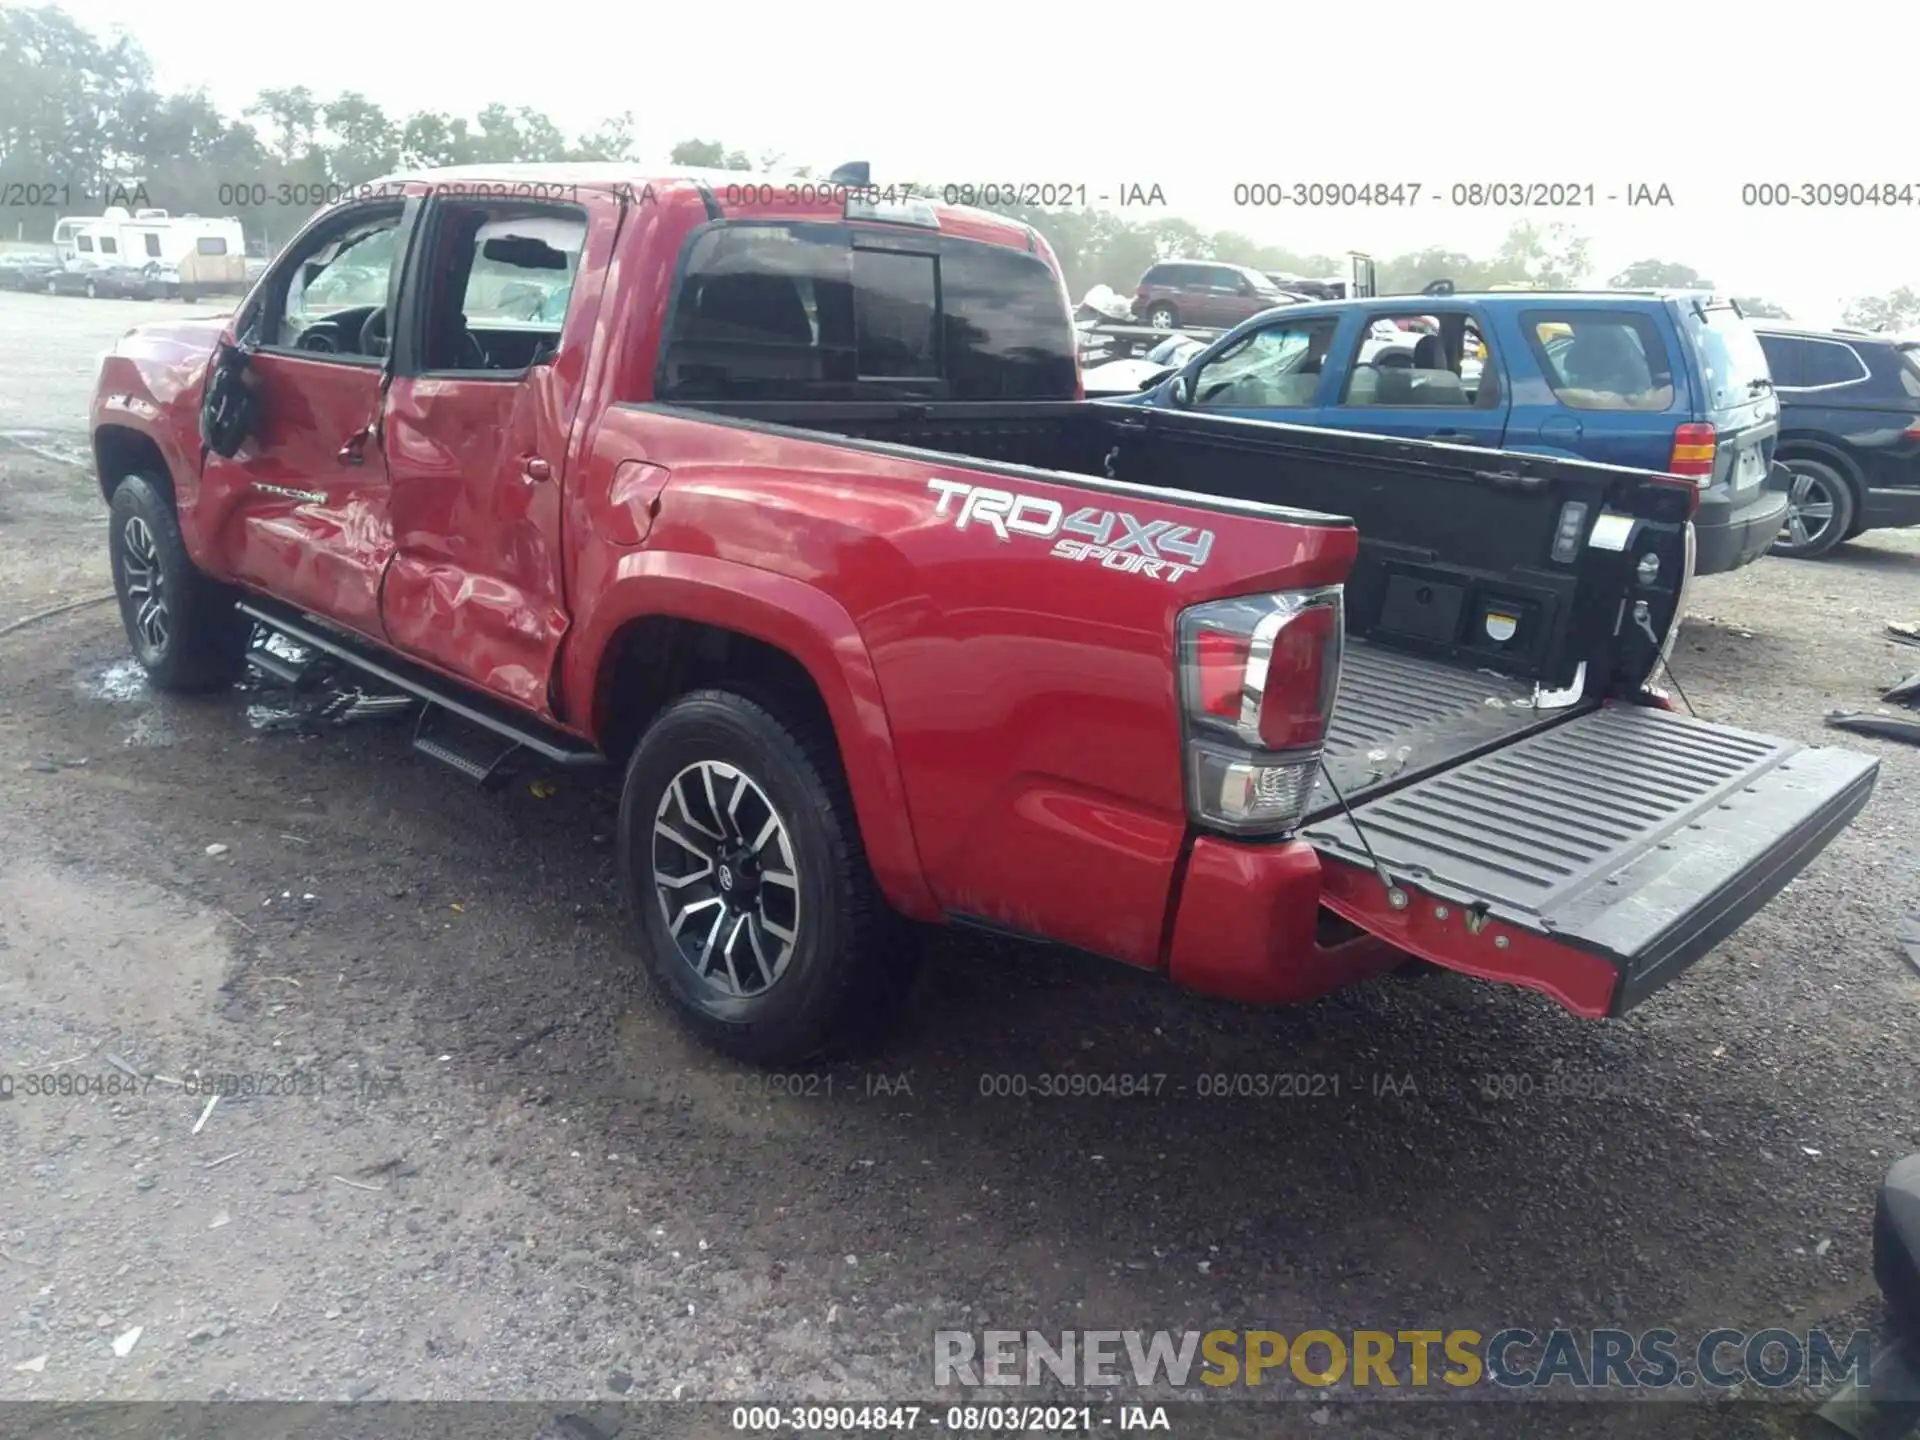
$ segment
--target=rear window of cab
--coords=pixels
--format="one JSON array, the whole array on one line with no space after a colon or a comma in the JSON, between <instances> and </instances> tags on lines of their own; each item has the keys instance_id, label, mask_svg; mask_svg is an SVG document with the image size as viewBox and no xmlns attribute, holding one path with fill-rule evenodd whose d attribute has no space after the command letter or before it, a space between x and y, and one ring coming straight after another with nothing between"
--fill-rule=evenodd
<instances>
[{"instance_id":1,"label":"rear window of cab","mask_svg":"<svg viewBox=\"0 0 1920 1440\"><path fill-rule=\"evenodd\" d=\"M1672 359L1658 327L1645 315L1624 311L1533 311L1522 313L1520 329L1557 398L1571 409L1612 411L1664 411L1672 407L1676 393Z\"/></svg>"},{"instance_id":2,"label":"rear window of cab","mask_svg":"<svg viewBox=\"0 0 1920 1440\"><path fill-rule=\"evenodd\" d=\"M1059 279L1040 258L1014 248L932 233L805 223L734 222L705 228L689 242L655 387L659 398L681 400L771 400L893 398L972 400L1054 400L1074 398L1078 384L1076 338Z\"/></svg>"}]
</instances>

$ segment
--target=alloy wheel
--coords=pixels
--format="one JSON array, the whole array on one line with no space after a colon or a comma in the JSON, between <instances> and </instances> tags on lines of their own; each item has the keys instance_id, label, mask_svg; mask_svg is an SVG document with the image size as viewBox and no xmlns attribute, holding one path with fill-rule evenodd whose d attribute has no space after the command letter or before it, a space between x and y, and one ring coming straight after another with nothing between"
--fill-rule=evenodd
<instances>
[{"instance_id":1,"label":"alloy wheel","mask_svg":"<svg viewBox=\"0 0 1920 1440\"><path fill-rule=\"evenodd\" d=\"M170 634L170 617L164 578L153 535L145 521L136 515L125 520L122 530L121 568L127 602L134 607L134 622L144 642L157 654L164 653Z\"/></svg>"},{"instance_id":2,"label":"alloy wheel","mask_svg":"<svg viewBox=\"0 0 1920 1440\"><path fill-rule=\"evenodd\" d=\"M666 787L656 811L652 849L652 878L667 929L683 958L701 978L736 997L758 996L778 980L794 953L801 921L799 879L787 825L763 789L740 768L721 761L699 761L682 769Z\"/></svg>"},{"instance_id":3,"label":"alloy wheel","mask_svg":"<svg viewBox=\"0 0 1920 1440\"><path fill-rule=\"evenodd\" d=\"M1788 493L1788 506L1781 537L1797 547L1808 547L1819 542L1833 521L1835 510L1835 499L1824 479L1813 474L1795 471Z\"/></svg>"}]
</instances>

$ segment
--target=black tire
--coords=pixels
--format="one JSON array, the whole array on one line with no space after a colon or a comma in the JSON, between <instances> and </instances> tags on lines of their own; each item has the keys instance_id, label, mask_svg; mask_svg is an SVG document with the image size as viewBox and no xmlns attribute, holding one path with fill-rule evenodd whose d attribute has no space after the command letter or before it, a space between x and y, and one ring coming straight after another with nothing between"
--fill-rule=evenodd
<instances>
[{"instance_id":1,"label":"black tire","mask_svg":"<svg viewBox=\"0 0 1920 1440\"><path fill-rule=\"evenodd\" d=\"M662 711L643 735L627 768L619 819L620 870L649 976L691 1028L714 1048L759 1066L803 1063L829 1050L866 1045L878 1036L904 1003L918 966L916 936L885 902L868 864L833 736L805 704L783 693L756 699L730 690L704 689L684 695ZM702 848L681 844L657 831L657 819ZM676 939L668 903L678 905L681 937ZM771 837L755 850L745 832ZM779 822L777 835L765 828L768 815Z\"/></svg>"},{"instance_id":2,"label":"black tire","mask_svg":"<svg viewBox=\"0 0 1920 1440\"><path fill-rule=\"evenodd\" d=\"M1151 306L1147 313L1146 320L1149 327L1164 330L1171 330L1177 327L1178 319L1177 313L1171 305L1164 302L1158 302Z\"/></svg>"},{"instance_id":3,"label":"black tire","mask_svg":"<svg viewBox=\"0 0 1920 1440\"><path fill-rule=\"evenodd\" d=\"M1780 557L1810 559L1823 557L1849 536L1859 508L1853 484L1841 470L1823 460L1795 455L1781 460L1795 475L1789 490L1789 518L1769 552Z\"/></svg>"},{"instance_id":4,"label":"black tire","mask_svg":"<svg viewBox=\"0 0 1920 1440\"><path fill-rule=\"evenodd\" d=\"M146 475L132 474L120 480L111 499L109 545L112 575L124 624L135 655L157 689L173 693L200 693L225 687L243 672L251 625L235 607L237 593L200 572L187 552L165 487Z\"/></svg>"}]
</instances>

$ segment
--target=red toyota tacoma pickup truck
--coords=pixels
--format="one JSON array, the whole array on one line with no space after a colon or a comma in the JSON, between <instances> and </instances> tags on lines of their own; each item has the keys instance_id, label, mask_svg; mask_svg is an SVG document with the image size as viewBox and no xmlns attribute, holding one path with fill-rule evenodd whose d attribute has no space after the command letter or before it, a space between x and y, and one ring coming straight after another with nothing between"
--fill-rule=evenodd
<instances>
[{"instance_id":1,"label":"red toyota tacoma pickup truck","mask_svg":"<svg viewBox=\"0 0 1920 1440\"><path fill-rule=\"evenodd\" d=\"M1244 1003L1302 1000L1411 957L1540 990L1584 1017L1618 1015L1707 952L1799 872L1869 797L1878 762L1674 714L1651 689L1690 578L1691 483L1598 465L1085 401L1066 294L1047 243L1017 222L854 188L543 166L399 176L316 215L228 321L138 328L105 360L91 419L116 585L133 650L161 689L213 689L297 646L418 705L417 748L483 780L512 756L623 771L619 859L646 968L708 1040L762 1064L798 1060L883 1020L913 975L912 921L966 923L1086 949Z\"/></svg>"}]
</instances>

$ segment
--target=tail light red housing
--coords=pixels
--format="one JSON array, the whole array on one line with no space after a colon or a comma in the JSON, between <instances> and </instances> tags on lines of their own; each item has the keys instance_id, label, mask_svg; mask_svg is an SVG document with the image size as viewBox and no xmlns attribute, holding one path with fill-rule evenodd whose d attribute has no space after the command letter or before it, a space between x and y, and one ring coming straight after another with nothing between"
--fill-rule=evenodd
<instances>
[{"instance_id":1,"label":"tail light red housing","mask_svg":"<svg viewBox=\"0 0 1920 1440\"><path fill-rule=\"evenodd\" d=\"M1717 444L1717 431L1711 423L1684 423L1675 428L1668 470L1672 474L1693 479L1701 485L1710 481L1713 475Z\"/></svg>"},{"instance_id":2,"label":"tail light red housing","mask_svg":"<svg viewBox=\"0 0 1920 1440\"><path fill-rule=\"evenodd\" d=\"M1280 834L1297 828L1308 807L1336 697L1343 649L1343 592L1337 586L1209 602L1180 613L1177 637L1189 815L1196 824L1241 835Z\"/></svg>"}]
</instances>

